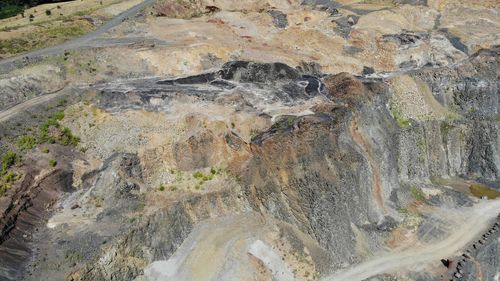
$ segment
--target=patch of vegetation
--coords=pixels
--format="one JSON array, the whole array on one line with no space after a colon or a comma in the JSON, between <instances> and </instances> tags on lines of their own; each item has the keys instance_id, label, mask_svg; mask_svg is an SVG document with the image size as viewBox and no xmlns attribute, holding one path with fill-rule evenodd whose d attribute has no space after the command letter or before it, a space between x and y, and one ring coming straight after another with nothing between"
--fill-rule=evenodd
<instances>
[{"instance_id":1,"label":"patch of vegetation","mask_svg":"<svg viewBox=\"0 0 500 281\"><path fill-rule=\"evenodd\" d=\"M454 127L453 125L448 123L449 122L442 122L441 125L441 131L442 135L446 137L449 133Z\"/></svg>"},{"instance_id":2,"label":"patch of vegetation","mask_svg":"<svg viewBox=\"0 0 500 281\"><path fill-rule=\"evenodd\" d=\"M30 48L30 43L26 40L22 38L14 38L10 39L0 40L0 53L5 53L14 54L28 51L32 48Z\"/></svg>"},{"instance_id":3,"label":"patch of vegetation","mask_svg":"<svg viewBox=\"0 0 500 281\"><path fill-rule=\"evenodd\" d=\"M398 211L399 213L404 214L408 214L409 212L407 208L399 208Z\"/></svg>"},{"instance_id":4,"label":"patch of vegetation","mask_svg":"<svg viewBox=\"0 0 500 281\"><path fill-rule=\"evenodd\" d=\"M15 16L22 13L24 10L24 9L23 5L17 4L16 3L10 4L6 4L6 6L3 2L0 9L0 19L2 19Z\"/></svg>"},{"instance_id":5,"label":"patch of vegetation","mask_svg":"<svg viewBox=\"0 0 500 281\"><path fill-rule=\"evenodd\" d=\"M52 22L41 22L31 25L37 28L32 32L23 33L16 37L4 40L0 40L0 54L4 54L13 55L30 51L61 43L69 39L85 34L92 29L92 25L85 21L78 19L71 19L67 21L50 23ZM35 17L34 15L29 15L29 20L33 21Z\"/></svg>"},{"instance_id":6,"label":"patch of vegetation","mask_svg":"<svg viewBox=\"0 0 500 281\"><path fill-rule=\"evenodd\" d=\"M10 186L2 184L0 184L0 196L4 196L9 188L10 188Z\"/></svg>"},{"instance_id":7,"label":"patch of vegetation","mask_svg":"<svg viewBox=\"0 0 500 281\"><path fill-rule=\"evenodd\" d=\"M425 153L427 149L426 148L426 144L424 139L421 139L417 141L417 145L420 151Z\"/></svg>"},{"instance_id":8,"label":"patch of vegetation","mask_svg":"<svg viewBox=\"0 0 500 281\"><path fill-rule=\"evenodd\" d=\"M5 194L7 190L8 190L12 187L12 183L19 179L20 176L14 173L9 171L0 179L0 196L6 195Z\"/></svg>"},{"instance_id":9,"label":"patch of vegetation","mask_svg":"<svg viewBox=\"0 0 500 281\"><path fill-rule=\"evenodd\" d=\"M24 135L18 138L17 144L18 148L22 150L27 150L31 149L35 147L37 143L37 141L35 137L30 135Z\"/></svg>"},{"instance_id":10,"label":"patch of vegetation","mask_svg":"<svg viewBox=\"0 0 500 281\"><path fill-rule=\"evenodd\" d=\"M198 171L194 173L193 176L195 179L200 179L204 177L204 174L200 171Z\"/></svg>"},{"instance_id":11,"label":"patch of vegetation","mask_svg":"<svg viewBox=\"0 0 500 281\"><path fill-rule=\"evenodd\" d=\"M65 259L70 263L74 263L79 262L83 260L83 256L79 253L75 251L69 250L65 253Z\"/></svg>"},{"instance_id":12,"label":"patch of vegetation","mask_svg":"<svg viewBox=\"0 0 500 281\"><path fill-rule=\"evenodd\" d=\"M183 176L182 171L176 171L176 181L180 182L181 181L183 180Z\"/></svg>"},{"instance_id":13,"label":"patch of vegetation","mask_svg":"<svg viewBox=\"0 0 500 281\"><path fill-rule=\"evenodd\" d=\"M0 31L5 32L10 32L10 31L19 29L21 26L19 25L15 25L17 26L7 26L0 29Z\"/></svg>"},{"instance_id":14,"label":"patch of vegetation","mask_svg":"<svg viewBox=\"0 0 500 281\"><path fill-rule=\"evenodd\" d=\"M3 157L2 160L2 172L1 170L2 175L5 175L8 171L8 169L14 165L14 164L19 163L21 159L19 155L18 155L14 152L9 150Z\"/></svg>"},{"instance_id":15,"label":"patch of vegetation","mask_svg":"<svg viewBox=\"0 0 500 281\"><path fill-rule=\"evenodd\" d=\"M459 138L461 142L464 142L465 140L465 136L466 138L465 133L463 130L460 130Z\"/></svg>"},{"instance_id":16,"label":"patch of vegetation","mask_svg":"<svg viewBox=\"0 0 500 281\"><path fill-rule=\"evenodd\" d=\"M62 99L57 102L57 107L61 107L67 104L67 100L66 99Z\"/></svg>"},{"instance_id":17,"label":"patch of vegetation","mask_svg":"<svg viewBox=\"0 0 500 281\"><path fill-rule=\"evenodd\" d=\"M66 146L70 145L77 146L80 140L79 138L73 135L70 129L65 127L62 131L62 135L59 141L61 144Z\"/></svg>"},{"instance_id":18,"label":"patch of vegetation","mask_svg":"<svg viewBox=\"0 0 500 281\"><path fill-rule=\"evenodd\" d=\"M284 116L276 122L271 126L271 129L276 130L283 130L288 128L294 125L295 122L298 118L295 116Z\"/></svg>"},{"instance_id":19,"label":"patch of vegetation","mask_svg":"<svg viewBox=\"0 0 500 281\"><path fill-rule=\"evenodd\" d=\"M422 191L422 190L414 186L410 186L410 193L411 195L415 200L425 202L426 200L425 194Z\"/></svg>"},{"instance_id":20,"label":"patch of vegetation","mask_svg":"<svg viewBox=\"0 0 500 281\"><path fill-rule=\"evenodd\" d=\"M220 174L221 170L219 167L219 169L213 168L215 167L211 167L210 172L212 175Z\"/></svg>"},{"instance_id":21,"label":"patch of vegetation","mask_svg":"<svg viewBox=\"0 0 500 281\"><path fill-rule=\"evenodd\" d=\"M52 126L58 128L60 126L58 122L64 118L64 112L60 111L61 112L57 112L52 115L41 125L40 130L40 137L39 142L42 143L49 141L49 128Z\"/></svg>"},{"instance_id":22,"label":"patch of vegetation","mask_svg":"<svg viewBox=\"0 0 500 281\"><path fill-rule=\"evenodd\" d=\"M394 101L391 101L389 106L390 112L391 110L392 115L398 124L399 127L405 129L410 127L411 125L411 121L408 119L404 117L404 116L399 109Z\"/></svg>"},{"instance_id":23,"label":"patch of vegetation","mask_svg":"<svg viewBox=\"0 0 500 281\"><path fill-rule=\"evenodd\" d=\"M5 183L9 183L14 182L17 178L18 177L15 173L11 172L9 172L2 177L2 181Z\"/></svg>"},{"instance_id":24,"label":"patch of vegetation","mask_svg":"<svg viewBox=\"0 0 500 281\"><path fill-rule=\"evenodd\" d=\"M214 167L212 167L209 174L204 174L203 172L199 171L198 171L193 174L193 178L199 180L199 182L195 185L195 189L200 189L203 184L208 181L213 180L216 175L221 173L221 169L217 169Z\"/></svg>"},{"instance_id":25,"label":"patch of vegetation","mask_svg":"<svg viewBox=\"0 0 500 281\"><path fill-rule=\"evenodd\" d=\"M61 128L59 121L64 118L64 111L58 111L53 114L40 126L39 139L39 143L47 143L45 142L54 143L58 143L66 146L71 145L77 146L80 140L80 139L72 134L71 130L65 127ZM51 128L56 132L51 135Z\"/></svg>"},{"instance_id":26,"label":"patch of vegetation","mask_svg":"<svg viewBox=\"0 0 500 281\"><path fill-rule=\"evenodd\" d=\"M165 187L163 183L161 184L160 185L158 189L160 190L158 191L164 191L165 189Z\"/></svg>"},{"instance_id":27,"label":"patch of vegetation","mask_svg":"<svg viewBox=\"0 0 500 281\"><path fill-rule=\"evenodd\" d=\"M87 31L84 26L79 25L75 24L76 25L70 25L54 26L47 29L46 32L49 36L50 37L57 37L65 39L67 39L85 34Z\"/></svg>"},{"instance_id":28,"label":"patch of vegetation","mask_svg":"<svg viewBox=\"0 0 500 281\"><path fill-rule=\"evenodd\" d=\"M473 184L469 187L471 194L479 198L486 197L489 199L495 199L499 197L500 197L500 191L493 189L481 184Z\"/></svg>"},{"instance_id":29,"label":"patch of vegetation","mask_svg":"<svg viewBox=\"0 0 500 281\"><path fill-rule=\"evenodd\" d=\"M49 153L49 149L47 148L43 148L42 151L44 153Z\"/></svg>"},{"instance_id":30,"label":"patch of vegetation","mask_svg":"<svg viewBox=\"0 0 500 281\"><path fill-rule=\"evenodd\" d=\"M54 159L50 159L48 162L49 166L54 167L57 165L57 161Z\"/></svg>"}]
</instances>

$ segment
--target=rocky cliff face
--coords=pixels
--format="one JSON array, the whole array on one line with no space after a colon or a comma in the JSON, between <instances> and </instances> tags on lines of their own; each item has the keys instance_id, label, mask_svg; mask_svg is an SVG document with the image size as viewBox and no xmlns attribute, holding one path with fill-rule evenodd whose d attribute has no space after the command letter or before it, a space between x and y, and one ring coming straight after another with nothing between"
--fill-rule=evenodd
<instances>
[{"instance_id":1,"label":"rocky cliff face","mask_svg":"<svg viewBox=\"0 0 500 281\"><path fill-rule=\"evenodd\" d=\"M55 93L65 100L37 98L32 116L19 114L16 107L2 111L2 151L12 150L24 158L5 162L2 172L6 195L1 199L0 236L1 255L0 280L450 280L494 280L498 265L496 230L500 160L498 65L500 51L489 28L479 23L497 10L491 2L462 4L449 1L383 1L351 3L324 1L258 1L244 8L231 1L175 3L176 11L197 11L186 20L143 17L126 23L114 32L119 36L147 26L151 36L161 38L176 34L159 28L172 25L192 35L178 34L174 46L190 46L181 52L166 44L154 49L115 48L71 59L61 65L41 61L62 72L57 77L73 86ZM57 82L8 73L2 77L5 88L4 108L58 86ZM76 75L71 69L87 59L95 63L96 79L89 85L92 75ZM141 62L128 71L120 62L126 54ZM461 25L458 14L468 10L469 27ZM171 50L170 63L154 57ZM164 17L172 10L168 1L160 5ZM204 54L194 45L202 41L211 54ZM107 60L117 65L112 69L105 65ZM247 45L245 51L237 52L243 42ZM477 28L478 34L462 33ZM159 76L144 78L145 72ZM207 5L207 14L198 14Z\"/></svg>"}]
</instances>

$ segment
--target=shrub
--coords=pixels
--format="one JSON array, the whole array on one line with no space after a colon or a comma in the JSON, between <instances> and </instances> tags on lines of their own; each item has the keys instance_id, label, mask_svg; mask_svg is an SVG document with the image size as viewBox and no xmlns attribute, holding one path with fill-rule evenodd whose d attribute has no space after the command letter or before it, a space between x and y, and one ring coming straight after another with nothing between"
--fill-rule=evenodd
<instances>
[{"instance_id":1,"label":"shrub","mask_svg":"<svg viewBox=\"0 0 500 281\"><path fill-rule=\"evenodd\" d=\"M165 186L162 184L160 184L159 191L164 191L165 190Z\"/></svg>"},{"instance_id":2,"label":"shrub","mask_svg":"<svg viewBox=\"0 0 500 281\"><path fill-rule=\"evenodd\" d=\"M80 140L79 138L73 135L70 129L65 127L62 131L62 135L60 141L61 144L66 146L69 145L74 145L74 146L78 145L78 144Z\"/></svg>"},{"instance_id":3,"label":"shrub","mask_svg":"<svg viewBox=\"0 0 500 281\"><path fill-rule=\"evenodd\" d=\"M50 159L48 162L49 166L54 167L57 165L57 161L53 159Z\"/></svg>"},{"instance_id":4,"label":"shrub","mask_svg":"<svg viewBox=\"0 0 500 281\"><path fill-rule=\"evenodd\" d=\"M35 15L31 14L29 16L29 21L33 21L34 20L34 16Z\"/></svg>"},{"instance_id":5,"label":"shrub","mask_svg":"<svg viewBox=\"0 0 500 281\"><path fill-rule=\"evenodd\" d=\"M410 193L412 197L416 200L421 201L425 201L426 199L424 194L421 189L418 188L414 186L411 186L410 189Z\"/></svg>"},{"instance_id":6,"label":"shrub","mask_svg":"<svg viewBox=\"0 0 500 281\"><path fill-rule=\"evenodd\" d=\"M391 101L389 105L389 108L391 112L399 127L405 129L411 127L411 121L408 119L404 117L404 116L398 107L396 103L397 102Z\"/></svg>"},{"instance_id":7,"label":"shrub","mask_svg":"<svg viewBox=\"0 0 500 281\"><path fill-rule=\"evenodd\" d=\"M49 153L49 149L47 148L45 148L41 151L44 153Z\"/></svg>"},{"instance_id":8,"label":"shrub","mask_svg":"<svg viewBox=\"0 0 500 281\"><path fill-rule=\"evenodd\" d=\"M54 143L58 142L63 145L67 146L68 145L72 145L77 146L80 140L80 139L72 134L71 130L65 127L61 130L61 134L58 139L54 139L49 136L49 131L50 127L53 127L59 129L60 127L59 121L63 119L65 115L63 111L58 111L50 116L40 127L39 140L40 143L46 143L44 142Z\"/></svg>"},{"instance_id":9,"label":"shrub","mask_svg":"<svg viewBox=\"0 0 500 281\"><path fill-rule=\"evenodd\" d=\"M57 106L59 107L64 106L67 102L67 100L66 99L62 99L58 101ZM66 56L66 53L65 54Z\"/></svg>"},{"instance_id":10,"label":"shrub","mask_svg":"<svg viewBox=\"0 0 500 281\"><path fill-rule=\"evenodd\" d=\"M14 165L17 162L19 162L20 158L15 152L9 150L3 157L2 160L2 175L5 175L10 167Z\"/></svg>"},{"instance_id":11,"label":"shrub","mask_svg":"<svg viewBox=\"0 0 500 281\"><path fill-rule=\"evenodd\" d=\"M8 173L4 175L2 179L5 183L9 183L15 181L17 179L17 175L12 172L8 172Z\"/></svg>"},{"instance_id":12,"label":"shrub","mask_svg":"<svg viewBox=\"0 0 500 281\"><path fill-rule=\"evenodd\" d=\"M17 142L17 146L22 150L35 148L37 141L35 137L28 135L24 135L19 138Z\"/></svg>"},{"instance_id":13,"label":"shrub","mask_svg":"<svg viewBox=\"0 0 500 281\"><path fill-rule=\"evenodd\" d=\"M0 40L0 53L4 54L5 53L9 53L13 54L28 51L30 47L30 42L22 38L14 38L12 39L8 39Z\"/></svg>"},{"instance_id":14,"label":"shrub","mask_svg":"<svg viewBox=\"0 0 500 281\"><path fill-rule=\"evenodd\" d=\"M204 174L202 172L198 171L194 173L193 176L194 178L199 179L203 178L204 176Z\"/></svg>"},{"instance_id":15,"label":"shrub","mask_svg":"<svg viewBox=\"0 0 500 281\"><path fill-rule=\"evenodd\" d=\"M48 17L49 16L51 15L51 11L50 10L46 10L45 13Z\"/></svg>"}]
</instances>

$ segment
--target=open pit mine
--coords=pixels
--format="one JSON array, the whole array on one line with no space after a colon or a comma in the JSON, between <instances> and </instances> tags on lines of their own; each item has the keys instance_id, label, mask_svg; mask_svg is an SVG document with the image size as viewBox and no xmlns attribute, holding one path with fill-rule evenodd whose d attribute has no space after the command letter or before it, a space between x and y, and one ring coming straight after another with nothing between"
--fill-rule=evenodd
<instances>
[{"instance_id":1,"label":"open pit mine","mask_svg":"<svg viewBox=\"0 0 500 281\"><path fill-rule=\"evenodd\" d=\"M268 281L500 281L500 3L494 0L122 0L28 1L0 0L0 281Z\"/></svg>"}]
</instances>

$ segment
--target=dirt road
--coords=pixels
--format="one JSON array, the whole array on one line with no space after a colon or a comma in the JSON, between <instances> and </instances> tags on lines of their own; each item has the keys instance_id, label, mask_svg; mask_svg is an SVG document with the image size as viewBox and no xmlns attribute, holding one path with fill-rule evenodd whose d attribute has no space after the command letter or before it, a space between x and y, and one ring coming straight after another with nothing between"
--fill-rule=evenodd
<instances>
[{"instance_id":1,"label":"dirt road","mask_svg":"<svg viewBox=\"0 0 500 281\"><path fill-rule=\"evenodd\" d=\"M453 210L449 210L441 217L446 217L452 227L445 239L435 242L423 245L417 245L409 249L398 251L384 255L379 255L373 259L354 266L344 271L334 274L323 279L323 281L337 281L346 280L350 281L363 280L376 275L384 273L390 273L395 271L408 269L415 270L422 270L426 265L439 263L440 259L449 257L457 254L470 243L481 235L490 225L492 220L497 216L500 209L500 200L481 202L472 207Z\"/></svg>"},{"instance_id":2,"label":"dirt road","mask_svg":"<svg viewBox=\"0 0 500 281\"><path fill-rule=\"evenodd\" d=\"M129 18L134 16L146 7L154 3L156 0L146 0L141 3L120 14L95 30L75 39L66 42L62 44L33 51L32 52L9 58L0 61L0 73L8 72L22 64L34 58L42 56L63 53L63 51L81 48L98 47L100 42L97 39L94 43L94 39L98 37Z\"/></svg>"},{"instance_id":3,"label":"dirt road","mask_svg":"<svg viewBox=\"0 0 500 281\"><path fill-rule=\"evenodd\" d=\"M53 99L61 94L64 88L61 89L53 92L40 96L33 98L24 102L11 107L2 111L0 111L0 122L4 122L11 118L11 117L24 111L28 111L28 109L32 107L43 103Z\"/></svg>"}]
</instances>

